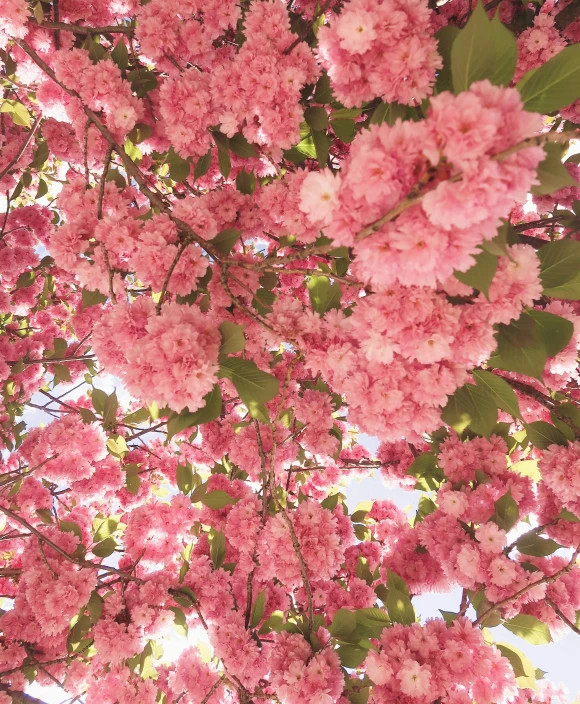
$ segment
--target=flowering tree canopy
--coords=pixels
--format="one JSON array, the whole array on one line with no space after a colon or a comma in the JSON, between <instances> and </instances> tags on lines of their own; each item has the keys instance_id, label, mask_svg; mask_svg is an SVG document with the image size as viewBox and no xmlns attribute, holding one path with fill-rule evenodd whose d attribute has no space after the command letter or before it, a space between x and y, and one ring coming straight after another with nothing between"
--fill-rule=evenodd
<instances>
[{"instance_id":1,"label":"flowering tree canopy","mask_svg":"<svg viewBox=\"0 0 580 704\"><path fill-rule=\"evenodd\" d=\"M0 704L40 701L27 692L31 682L64 689L69 700L89 704L509 704L562 704L563 696L518 648L497 642L498 624L531 643L547 643L578 627L580 604L580 161L572 152L580 121L580 0L506 1L344 0L0 0L0 229L0 559ZM389 483L421 494L416 515L409 516L388 499L347 506L344 480L375 473ZM415 610L417 596L458 591L457 610L424 620ZM100 382L107 374L124 394L105 393ZM180 642L176 657L162 653L168 637ZM376 452L359 441L362 433L378 439Z\"/></svg>"}]
</instances>

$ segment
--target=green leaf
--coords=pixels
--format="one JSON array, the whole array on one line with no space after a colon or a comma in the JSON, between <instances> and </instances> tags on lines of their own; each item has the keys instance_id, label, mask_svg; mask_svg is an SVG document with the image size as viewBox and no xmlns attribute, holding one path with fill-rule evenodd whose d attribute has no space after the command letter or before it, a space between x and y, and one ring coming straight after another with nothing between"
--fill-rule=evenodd
<instances>
[{"instance_id":1,"label":"green leaf","mask_svg":"<svg viewBox=\"0 0 580 704\"><path fill-rule=\"evenodd\" d=\"M84 408L80 407L78 411L82 419L85 424L89 424L97 421L98 420L95 414L89 409Z\"/></svg>"},{"instance_id":2,"label":"green leaf","mask_svg":"<svg viewBox=\"0 0 580 704\"><path fill-rule=\"evenodd\" d=\"M320 77L316 85L313 97L315 103L326 104L332 102L333 98L330 79L326 73L323 73Z\"/></svg>"},{"instance_id":3,"label":"green leaf","mask_svg":"<svg viewBox=\"0 0 580 704\"><path fill-rule=\"evenodd\" d=\"M190 172L190 166L189 162L176 153L173 147L171 147L168 153L166 161L169 166L169 172L172 180L178 183L186 180Z\"/></svg>"},{"instance_id":4,"label":"green leaf","mask_svg":"<svg viewBox=\"0 0 580 704\"><path fill-rule=\"evenodd\" d=\"M496 523L498 527L508 532L517 522L519 515L519 510L517 504L511 494L511 490L508 490L508 492L495 502L495 512L491 520Z\"/></svg>"},{"instance_id":5,"label":"green leaf","mask_svg":"<svg viewBox=\"0 0 580 704\"><path fill-rule=\"evenodd\" d=\"M386 602L387 609L390 620L396 623L400 623L406 625L410 625L414 623L416 619L414 610L409 596L403 592L393 587L389 587Z\"/></svg>"},{"instance_id":6,"label":"green leaf","mask_svg":"<svg viewBox=\"0 0 580 704\"><path fill-rule=\"evenodd\" d=\"M503 624L506 629L530 643L534 645L542 645L552 642L551 634L548 626L537 618L533 616L525 614L521 614L507 621Z\"/></svg>"},{"instance_id":7,"label":"green leaf","mask_svg":"<svg viewBox=\"0 0 580 704\"><path fill-rule=\"evenodd\" d=\"M321 315L333 308L340 309L340 304L342 293L340 286L337 282L331 282L327 276L321 275L322 276L312 275L308 282L308 290L311 303L313 310Z\"/></svg>"},{"instance_id":8,"label":"green leaf","mask_svg":"<svg viewBox=\"0 0 580 704\"><path fill-rule=\"evenodd\" d=\"M211 165L212 155L211 148L207 153L199 158L194 169L194 181L199 178L203 176L208 172Z\"/></svg>"},{"instance_id":9,"label":"green leaf","mask_svg":"<svg viewBox=\"0 0 580 704\"><path fill-rule=\"evenodd\" d=\"M54 385L56 386L61 383L71 383L72 381L69 368L64 364L54 364Z\"/></svg>"},{"instance_id":10,"label":"green leaf","mask_svg":"<svg viewBox=\"0 0 580 704\"><path fill-rule=\"evenodd\" d=\"M527 656L513 646L505 643L497 643L496 646L503 656L508 659L513 670L518 686L522 688L537 689L536 683L535 670L534 666Z\"/></svg>"},{"instance_id":11,"label":"green leaf","mask_svg":"<svg viewBox=\"0 0 580 704\"><path fill-rule=\"evenodd\" d=\"M35 512L42 522L46 524L53 524L53 517L51 511L48 509L39 509L35 511Z\"/></svg>"},{"instance_id":12,"label":"green leaf","mask_svg":"<svg viewBox=\"0 0 580 704\"><path fill-rule=\"evenodd\" d=\"M483 293L489 299L489 288L497 270L499 258L486 251L483 251L474 257L476 264L465 272L454 271L455 277L461 282Z\"/></svg>"},{"instance_id":13,"label":"green leaf","mask_svg":"<svg viewBox=\"0 0 580 704\"><path fill-rule=\"evenodd\" d=\"M340 659L342 666L348 668L358 668L364 661L369 651L356 645L347 644L339 646L336 652Z\"/></svg>"},{"instance_id":14,"label":"green leaf","mask_svg":"<svg viewBox=\"0 0 580 704\"><path fill-rule=\"evenodd\" d=\"M258 595L252 609L250 624L251 628L256 628L263 618L264 617L266 600L266 591L262 590Z\"/></svg>"},{"instance_id":15,"label":"green leaf","mask_svg":"<svg viewBox=\"0 0 580 704\"><path fill-rule=\"evenodd\" d=\"M519 320L509 326L499 326L499 330L496 336L498 343L497 349L489 359L490 366L509 371L517 372L541 380L547 357L547 352L545 346L541 340L535 339L535 324L532 328L532 340L522 345L522 338L518 338L518 331L522 330L525 334L527 328L518 326ZM524 318L534 321L528 315Z\"/></svg>"},{"instance_id":16,"label":"green leaf","mask_svg":"<svg viewBox=\"0 0 580 704\"><path fill-rule=\"evenodd\" d=\"M188 627L186 617L182 609L175 607L172 606L168 607L174 614L174 626L178 634L187 637L188 633Z\"/></svg>"},{"instance_id":17,"label":"green leaf","mask_svg":"<svg viewBox=\"0 0 580 704\"><path fill-rule=\"evenodd\" d=\"M211 509L216 510L221 509L228 505L237 503L240 499L230 496L227 492L220 490L214 490L216 491L204 492L198 500ZM192 495L192 502L194 498Z\"/></svg>"},{"instance_id":18,"label":"green leaf","mask_svg":"<svg viewBox=\"0 0 580 704\"><path fill-rule=\"evenodd\" d=\"M488 18L481 2L478 2L467 23L454 40L451 47L451 68L454 93L468 90L472 83L486 79L497 85L508 85L515 69L515 59L517 59L517 46L515 38L499 21L492 23Z\"/></svg>"},{"instance_id":19,"label":"green leaf","mask_svg":"<svg viewBox=\"0 0 580 704\"><path fill-rule=\"evenodd\" d=\"M538 165L537 175L540 185L532 186L531 193L536 196L551 194L563 188L570 186L579 186L575 179L571 176L562 162L563 149L561 144L554 143L548 143L543 146L547 157Z\"/></svg>"},{"instance_id":20,"label":"green leaf","mask_svg":"<svg viewBox=\"0 0 580 704\"><path fill-rule=\"evenodd\" d=\"M317 131L313 131L312 136L315 149L315 154L321 168L325 166L327 163L330 145L330 140L325 132Z\"/></svg>"},{"instance_id":21,"label":"green leaf","mask_svg":"<svg viewBox=\"0 0 580 704\"><path fill-rule=\"evenodd\" d=\"M152 136L153 132L153 128L149 125L142 123L137 123L128 135L129 139L135 144L139 144Z\"/></svg>"},{"instance_id":22,"label":"green leaf","mask_svg":"<svg viewBox=\"0 0 580 704\"><path fill-rule=\"evenodd\" d=\"M224 356L244 351L245 345L244 328L240 325L226 321L225 321L220 324L219 328L221 333L222 341L219 352L220 355Z\"/></svg>"},{"instance_id":23,"label":"green leaf","mask_svg":"<svg viewBox=\"0 0 580 704\"><path fill-rule=\"evenodd\" d=\"M536 324L535 328L536 336L543 344L547 352L548 356L555 356L566 347L572 338L574 331L574 326L572 322L564 318L545 311L535 310L530 310L527 314L534 320Z\"/></svg>"},{"instance_id":24,"label":"green leaf","mask_svg":"<svg viewBox=\"0 0 580 704\"><path fill-rule=\"evenodd\" d=\"M118 401L115 390L109 395L108 395L104 403L102 411L103 425L106 428L112 427L116 421L116 416L118 408Z\"/></svg>"},{"instance_id":25,"label":"green leaf","mask_svg":"<svg viewBox=\"0 0 580 704\"><path fill-rule=\"evenodd\" d=\"M91 622L94 624L100 619L104 602L103 598L100 596L96 590L92 590L90 598L87 604L87 608Z\"/></svg>"},{"instance_id":26,"label":"green leaf","mask_svg":"<svg viewBox=\"0 0 580 704\"><path fill-rule=\"evenodd\" d=\"M41 3L37 2L34 7L33 13L36 20L41 25L44 19L44 11Z\"/></svg>"},{"instance_id":27,"label":"green leaf","mask_svg":"<svg viewBox=\"0 0 580 704\"><path fill-rule=\"evenodd\" d=\"M485 390L494 400L497 406L502 410L516 418L522 418L516 394L509 384L502 378L490 372L479 370L475 370L472 374L477 386Z\"/></svg>"},{"instance_id":28,"label":"green leaf","mask_svg":"<svg viewBox=\"0 0 580 704\"><path fill-rule=\"evenodd\" d=\"M304 112L304 118L307 124L314 130L324 130L328 124L328 116L325 108L321 107L308 107Z\"/></svg>"},{"instance_id":29,"label":"green leaf","mask_svg":"<svg viewBox=\"0 0 580 704\"><path fill-rule=\"evenodd\" d=\"M138 494L140 488L141 482L140 478L137 473L138 471L138 466L137 469L133 471L126 470L126 481L125 483L127 491L134 495Z\"/></svg>"},{"instance_id":30,"label":"green leaf","mask_svg":"<svg viewBox=\"0 0 580 704\"><path fill-rule=\"evenodd\" d=\"M241 193L247 195L251 195L254 193L256 185L256 180L255 176L253 172L248 173L244 168L236 175L236 189Z\"/></svg>"},{"instance_id":31,"label":"green leaf","mask_svg":"<svg viewBox=\"0 0 580 704\"><path fill-rule=\"evenodd\" d=\"M560 511L559 517L561 520L565 520L574 523L578 523L580 522L580 518L576 516L568 510L564 508Z\"/></svg>"},{"instance_id":32,"label":"green leaf","mask_svg":"<svg viewBox=\"0 0 580 704\"><path fill-rule=\"evenodd\" d=\"M178 464L176 470L176 482L178 487L183 494L186 495L194 488L194 482L192 468L190 464L186 461L185 465Z\"/></svg>"},{"instance_id":33,"label":"green leaf","mask_svg":"<svg viewBox=\"0 0 580 704\"><path fill-rule=\"evenodd\" d=\"M94 535L94 541L99 542L107 538L112 536L118 526L119 522L118 518L105 518L102 522L97 530Z\"/></svg>"},{"instance_id":34,"label":"green leaf","mask_svg":"<svg viewBox=\"0 0 580 704\"><path fill-rule=\"evenodd\" d=\"M215 569L218 569L224 562L226 555L226 541L223 533L212 528L211 527L208 538L210 549L210 556Z\"/></svg>"},{"instance_id":35,"label":"green leaf","mask_svg":"<svg viewBox=\"0 0 580 704\"><path fill-rule=\"evenodd\" d=\"M39 181L37 193L36 192L35 199L37 200L41 198L48 193L48 186L45 180L39 177Z\"/></svg>"},{"instance_id":36,"label":"green leaf","mask_svg":"<svg viewBox=\"0 0 580 704\"><path fill-rule=\"evenodd\" d=\"M101 304L107 301L107 296L98 291L92 291L82 288L82 308L85 309L92 306Z\"/></svg>"},{"instance_id":37,"label":"green leaf","mask_svg":"<svg viewBox=\"0 0 580 704\"><path fill-rule=\"evenodd\" d=\"M547 449L550 445L555 444L564 446L568 444L564 435L554 426L544 421L535 421L525 426L528 439L534 446L540 449Z\"/></svg>"},{"instance_id":38,"label":"green leaf","mask_svg":"<svg viewBox=\"0 0 580 704\"><path fill-rule=\"evenodd\" d=\"M30 115L24 105L15 100L4 100L0 105L0 112L8 113L11 117L15 125L23 126L29 128L31 127Z\"/></svg>"},{"instance_id":39,"label":"green leaf","mask_svg":"<svg viewBox=\"0 0 580 704\"><path fill-rule=\"evenodd\" d=\"M388 569L387 587L388 591L386 599L386 605L389 617L391 621L408 625L415 623L416 619L414 609L412 605L407 586L403 579Z\"/></svg>"},{"instance_id":40,"label":"green leaf","mask_svg":"<svg viewBox=\"0 0 580 704\"><path fill-rule=\"evenodd\" d=\"M295 148L301 153L313 159L317 158L316 149L312 133L310 133L297 144Z\"/></svg>"},{"instance_id":41,"label":"green leaf","mask_svg":"<svg viewBox=\"0 0 580 704\"><path fill-rule=\"evenodd\" d=\"M545 294L563 297L558 292L559 288L568 283L576 282L579 276L580 264L580 242L569 239L564 239L559 241L547 244L541 247L537 253L541 263L540 277L543 285Z\"/></svg>"},{"instance_id":42,"label":"green leaf","mask_svg":"<svg viewBox=\"0 0 580 704\"><path fill-rule=\"evenodd\" d=\"M45 141L40 143L35 152L33 160L29 165L31 169L35 169L37 170L42 168L47 160L49 155L49 150L48 143Z\"/></svg>"},{"instance_id":43,"label":"green leaf","mask_svg":"<svg viewBox=\"0 0 580 704\"><path fill-rule=\"evenodd\" d=\"M553 113L569 105L580 98L580 44L571 44L538 68L525 74L516 87L519 91L526 110L546 114Z\"/></svg>"},{"instance_id":44,"label":"green leaf","mask_svg":"<svg viewBox=\"0 0 580 704\"><path fill-rule=\"evenodd\" d=\"M141 408L127 415L123 418L123 422L127 424L139 424L149 420L150 416L149 411L145 408Z\"/></svg>"},{"instance_id":45,"label":"green leaf","mask_svg":"<svg viewBox=\"0 0 580 704\"><path fill-rule=\"evenodd\" d=\"M241 232L234 228L230 228L223 230L214 237L211 242L221 254L228 255L230 254L241 234Z\"/></svg>"},{"instance_id":46,"label":"green leaf","mask_svg":"<svg viewBox=\"0 0 580 704\"><path fill-rule=\"evenodd\" d=\"M231 170L231 162L229 154L229 140L226 136L219 132L212 132L218 149L218 163L220 172L225 179L227 179Z\"/></svg>"},{"instance_id":47,"label":"green leaf","mask_svg":"<svg viewBox=\"0 0 580 704\"><path fill-rule=\"evenodd\" d=\"M443 61L443 68L438 72L435 87L436 94L446 91L452 91L453 87L452 81L451 64L451 48L460 31L458 27L450 25L441 28L434 34L438 42L438 48L437 50Z\"/></svg>"},{"instance_id":48,"label":"green leaf","mask_svg":"<svg viewBox=\"0 0 580 704\"><path fill-rule=\"evenodd\" d=\"M115 456L121 458L128 452L128 448L124 437L120 435L111 435L108 439L106 444L111 453Z\"/></svg>"},{"instance_id":49,"label":"green leaf","mask_svg":"<svg viewBox=\"0 0 580 704\"><path fill-rule=\"evenodd\" d=\"M345 608L341 608L336 613L329 627L330 634L335 638L339 640L348 640L355 630L357 625L357 621L355 613Z\"/></svg>"},{"instance_id":50,"label":"green leaf","mask_svg":"<svg viewBox=\"0 0 580 704\"><path fill-rule=\"evenodd\" d=\"M337 138L346 143L350 143L356 135L356 123L354 119L350 118L332 118L330 124Z\"/></svg>"},{"instance_id":51,"label":"green leaf","mask_svg":"<svg viewBox=\"0 0 580 704\"><path fill-rule=\"evenodd\" d=\"M493 77L489 80L495 85L508 86L513 78L516 67L518 55L518 51L516 39L512 33L500 20L500 13L496 12L492 20L490 25L495 51L495 69Z\"/></svg>"},{"instance_id":52,"label":"green leaf","mask_svg":"<svg viewBox=\"0 0 580 704\"><path fill-rule=\"evenodd\" d=\"M222 409L222 399L221 390L218 383L216 383L211 391L203 397L205 405L191 415L194 426L210 422L216 419L221 415Z\"/></svg>"},{"instance_id":53,"label":"green leaf","mask_svg":"<svg viewBox=\"0 0 580 704\"><path fill-rule=\"evenodd\" d=\"M254 362L237 358L226 358L220 365L219 374L220 378L227 378L233 383L243 403L247 405L251 402L265 403L273 399L279 392L279 382L275 377L260 370Z\"/></svg>"},{"instance_id":54,"label":"green leaf","mask_svg":"<svg viewBox=\"0 0 580 704\"><path fill-rule=\"evenodd\" d=\"M114 538L109 537L95 545L92 549L93 554L98 557L105 558L111 555L115 551L117 544Z\"/></svg>"},{"instance_id":55,"label":"green leaf","mask_svg":"<svg viewBox=\"0 0 580 704\"><path fill-rule=\"evenodd\" d=\"M80 527L77 523L73 522L65 521L59 521L59 529L64 532L70 532L74 534L82 543L82 532Z\"/></svg>"},{"instance_id":56,"label":"green leaf","mask_svg":"<svg viewBox=\"0 0 580 704\"><path fill-rule=\"evenodd\" d=\"M460 433L468 427L474 432L487 437L491 434L497 422L497 407L493 399L486 390L472 384L466 384L449 397L448 403L441 413L442 420L448 425Z\"/></svg>"},{"instance_id":57,"label":"green leaf","mask_svg":"<svg viewBox=\"0 0 580 704\"><path fill-rule=\"evenodd\" d=\"M127 138L124 145L124 149L125 153L129 156L129 158L138 164L142 159L143 154L139 148L128 138Z\"/></svg>"},{"instance_id":58,"label":"green leaf","mask_svg":"<svg viewBox=\"0 0 580 704\"><path fill-rule=\"evenodd\" d=\"M523 535L517 542L517 548L520 553L538 557L545 557L551 554L560 548L561 546L553 540L540 537L538 534L533 533L528 535Z\"/></svg>"},{"instance_id":59,"label":"green leaf","mask_svg":"<svg viewBox=\"0 0 580 704\"><path fill-rule=\"evenodd\" d=\"M15 285L15 289L27 288L33 285L36 279L36 274L33 270L29 270L20 274Z\"/></svg>"},{"instance_id":60,"label":"green leaf","mask_svg":"<svg viewBox=\"0 0 580 704\"><path fill-rule=\"evenodd\" d=\"M236 155L243 158L259 157L259 155L254 145L250 144L246 138L242 133L237 133L229 139L229 149Z\"/></svg>"},{"instance_id":61,"label":"green leaf","mask_svg":"<svg viewBox=\"0 0 580 704\"><path fill-rule=\"evenodd\" d=\"M129 57L127 48L123 39L121 38L115 46L111 53L111 57L115 64L122 70L127 68L129 64Z\"/></svg>"}]
</instances>

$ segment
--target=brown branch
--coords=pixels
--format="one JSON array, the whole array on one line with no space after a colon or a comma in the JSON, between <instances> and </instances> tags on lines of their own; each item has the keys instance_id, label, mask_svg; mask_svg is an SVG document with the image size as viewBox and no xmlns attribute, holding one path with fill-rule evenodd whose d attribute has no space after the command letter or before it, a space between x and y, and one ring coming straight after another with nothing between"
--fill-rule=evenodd
<instances>
[{"instance_id":1,"label":"brown branch","mask_svg":"<svg viewBox=\"0 0 580 704\"><path fill-rule=\"evenodd\" d=\"M212 696L216 691L221 684L224 678L223 673L216 682L212 686L201 702L200 704L208 704L208 703Z\"/></svg>"},{"instance_id":2,"label":"brown branch","mask_svg":"<svg viewBox=\"0 0 580 704\"><path fill-rule=\"evenodd\" d=\"M409 195L383 216L358 232L356 236L356 240L361 240L377 232L385 224L395 219L403 212L413 206L419 204L426 194L435 189L432 185L426 188L419 186L413 189ZM491 158L501 162L510 156L524 149L536 146L540 146L548 142L566 142L578 135L576 130L572 132L551 132L529 138L502 151ZM461 181L464 173L460 172L445 181L451 183Z\"/></svg>"},{"instance_id":3,"label":"brown branch","mask_svg":"<svg viewBox=\"0 0 580 704\"><path fill-rule=\"evenodd\" d=\"M25 152L31 141L41 121L41 116L37 117L19 150L6 166L0 173L0 182L9 172L18 162Z\"/></svg>"},{"instance_id":4,"label":"brown branch","mask_svg":"<svg viewBox=\"0 0 580 704\"><path fill-rule=\"evenodd\" d=\"M104 160L104 167L99 187L99 191L97 209L97 217L99 221L103 218L103 204L106 181L106 176L112 156L113 146L109 144ZM108 275L109 296L114 304L116 304L117 300L113 285L114 276L114 272L111 266L107 249L101 241L101 246L103 250L103 255Z\"/></svg>"},{"instance_id":5,"label":"brown branch","mask_svg":"<svg viewBox=\"0 0 580 704\"><path fill-rule=\"evenodd\" d=\"M125 579L129 579L138 583L143 584L143 580L131 576L119 569L111 566L94 563L90 561L72 556L20 516L11 510L0 505L0 511L24 527L36 536L36 537L54 550L68 561L79 566L83 567L112 572L121 576Z\"/></svg>"},{"instance_id":6,"label":"brown branch","mask_svg":"<svg viewBox=\"0 0 580 704\"><path fill-rule=\"evenodd\" d=\"M332 4L333 0L328 0L324 5L320 7L319 11L315 13L312 19L308 24L306 30L301 33L284 51L283 54L286 55L290 54L293 50L297 46L306 39L309 33L314 25L321 16L327 11L331 4Z\"/></svg>"},{"instance_id":7,"label":"brown branch","mask_svg":"<svg viewBox=\"0 0 580 704\"><path fill-rule=\"evenodd\" d=\"M483 624L490 613L514 601L536 587L542 584L550 584L554 582L562 576L572 570L576 563L577 558L580 553L580 545L578 545L573 554L569 563L552 575L548 575L537 581L530 583L512 595L501 600L492 605L480 616L472 624L476 626Z\"/></svg>"},{"instance_id":8,"label":"brown branch","mask_svg":"<svg viewBox=\"0 0 580 704\"><path fill-rule=\"evenodd\" d=\"M180 246L173 261L170 266L162 287L159 299L156 305L156 315L160 315L164 299L167 293L167 289L172 275L179 261L185 250L191 243L191 242L185 239Z\"/></svg>"},{"instance_id":9,"label":"brown branch","mask_svg":"<svg viewBox=\"0 0 580 704\"><path fill-rule=\"evenodd\" d=\"M574 632L578 635L580 635L580 629L566 617L566 616L554 602L548 597L544 597L544 600L552 609L565 624Z\"/></svg>"},{"instance_id":10,"label":"brown branch","mask_svg":"<svg viewBox=\"0 0 580 704\"><path fill-rule=\"evenodd\" d=\"M307 567L302 553L300 544L297 537L293 524L285 508L277 502L281 512L282 517L289 529L293 547L300 566L300 570L304 587L307 595L308 609L308 616L311 627L314 621L313 610L313 595L308 575Z\"/></svg>"},{"instance_id":11,"label":"brown branch","mask_svg":"<svg viewBox=\"0 0 580 704\"><path fill-rule=\"evenodd\" d=\"M579 17L580 17L580 0L574 0L556 14L554 24L559 31L563 31Z\"/></svg>"},{"instance_id":12,"label":"brown branch","mask_svg":"<svg viewBox=\"0 0 580 704\"><path fill-rule=\"evenodd\" d=\"M56 21L54 22L44 22L38 26L44 29L48 29L58 31L60 30L82 35L105 34L133 34L136 28L122 25L115 25L100 27L90 27L71 24Z\"/></svg>"},{"instance_id":13,"label":"brown branch","mask_svg":"<svg viewBox=\"0 0 580 704\"><path fill-rule=\"evenodd\" d=\"M580 439L580 430L575 425L572 420L560 411L556 402L548 396L544 394L531 385L507 377L501 376L505 381L516 390L532 398L552 412L573 431L575 437ZM489 371L496 372L490 366Z\"/></svg>"},{"instance_id":14,"label":"brown branch","mask_svg":"<svg viewBox=\"0 0 580 704\"><path fill-rule=\"evenodd\" d=\"M542 227L546 227L555 225L559 225L557 217L550 217L529 222L525 222L512 226L516 232L522 232L530 229L534 229ZM548 244L548 241L541 240L544 242Z\"/></svg>"},{"instance_id":15,"label":"brown branch","mask_svg":"<svg viewBox=\"0 0 580 704\"><path fill-rule=\"evenodd\" d=\"M58 85L70 95L79 99L87 116L108 143L119 156L128 175L134 178L144 195L163 213L167 213L171 220L176 224L178 228L199 245L216 260L221 261L221 254L211 242L207 241L191 229L187 223L172 214L162 195L154 192L137 166L125 151L123 147L118 144L107 127L101 121L91 109L83 103L78 93L68 87L58 79L55 73L47 63L23 40L14 39L15 43Z\"/></svg>"}]
</instances>

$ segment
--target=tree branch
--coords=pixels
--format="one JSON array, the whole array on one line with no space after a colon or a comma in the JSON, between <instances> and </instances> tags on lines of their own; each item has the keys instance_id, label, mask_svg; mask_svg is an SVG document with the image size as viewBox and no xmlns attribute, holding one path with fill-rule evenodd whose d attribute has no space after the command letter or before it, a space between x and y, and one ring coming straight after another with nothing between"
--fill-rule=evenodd
<instances>
[{"instance_id":1,"label":"tree branch","mask_svg":"<svg viewBox=\"0 0 580 704\"><path fill-rule=\"evenodd\" d=\"M0 182L9 172L18 162L23 155L30 143L41 121L41 116L37 117L20 149L7 165L0 173Z\"/></svg>"},{"instance_id":2,"label":"tree branch","mask_svg":"<svg viewBox=\"0 0 580 704\"><path fill-rule=\"evenodd\" d=\"M573 0L570 3L556 14L554 24L559 31L563 31L580 16L580 0Z\"/></svg>"},{"instance_id":3,"label":"tree branch","mask_svg":"<svg viewBox=\"0 0 580 704\"><path fill-rule=\"evenodd\" d=\"M489 614L518 599L532 589L542 584L550 584L554 582L562 576L572 570L576 563L577 558L580 553L580 545L577 546L569 563L552 575L548 575L537 581L530 583L512 595L501 600L492 605L472 623L476 626L483 624Z\"/></svg>"},{"instance_id":4,"label":"tree branch","mask_svg":"<svg viewBox=\"0 0 580 704\"><path fill-rule=\"evenodd\" d=\"M426 194L434 190L434 186L422 187L419 183L408 195L386 214L357 233L356 239L361 240L375 233L387 223L395 219L403 212L409 208L420 203ZM492 158L500 162L512 155L524 149L536 146L540 146L548 142L565 142L577 136L577 131L571 132L550 132L529 138L497 154ZM463 173L459 172L445 181L449 183L454 183L463 180Z\"/></svg>"},{"instance_id":5,"label":"tree branch","mask_svg":"<svg viewBox=\"0 0 580 704\"><path fill-rule=\"evenodd\" d=\"M580 635L580 629L566 617L566 616L554 602L549 598L545 596L544 600L550 607L567 626L578 635Z\"/></svg>"},{"instance_id":6,"label":"tree branch","mask_svg":"<svg viewBox=\"0 0 580 704\"><path fill-rule=\"evenodd\" d=\"M68 31L73 33L82 35L105 34L125 34L129 35L135 33L135 28L133 27L121 25L115 25L100 27L91 27L78 25L54 21L56 22L45 22L37 26L43 29Z\"/></svg>"}]
</instances>

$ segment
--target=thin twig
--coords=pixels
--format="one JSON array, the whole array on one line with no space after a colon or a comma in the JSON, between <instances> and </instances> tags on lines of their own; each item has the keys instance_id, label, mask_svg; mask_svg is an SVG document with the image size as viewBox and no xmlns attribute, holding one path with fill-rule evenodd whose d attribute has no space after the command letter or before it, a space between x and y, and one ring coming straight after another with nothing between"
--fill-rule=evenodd
<instances>
[{"instance_id":1,"label":"thin twig","mask_svg":"<svg viewBox=\"0 0 580 704\"><path fill-rule=\"evenodd\" d=\"M160 315L164 299L167 293L167 289L172 275L179 261L185 250L191 243L186 238L180 246L173 261L170 266L162 287L159 299L156 305L156 315Z\"/></svg>"},{"instance_id":2,"label":"thin twig","mask_svg":"<svg viewBox=\"0 0 580 704\"><path fill-rule=\"evenodd\" d=\"M41 116L37 117L19 150L6 166L0 173L0 182L18 162L25 152L31 141L41 121Z\"/></svg>"},{"instance_id":3,"label":"thin twig","mask_svg":"<svg viewBox=\"0 0 580 704\"><path fill-rule=\"evenodd\" d=\"M493 604L472 623L476 626L483 624L489 614L516 600L531 590L542 584L550 584L554 582L562 576L572 570L576 563L577 558L580 553L580 545L578 545L573 554L569 563L552 575L548 575L537 581L530 583L512 595L505 598Z\"/></svg>"},{"instance_id":4,"label":"thin twig","mask_svg":"<svg viewBox=\"0 0 580 704\"><path fill-rule=\"evenodd\" d=\"M420 203L426 194L435 189L439 184L433 185L429 183L428 187L416 186L409 195L383 216L358 232L356 236L356 240L362 240L375 233L387 223L395 219L404 211ZM534 136L510 147L492 157L495 160L500 162L520 151L535 146L540 146L548 142L565 142L577 136L577 131L560 133L552 132ZM459 172L443 182L454 183L463 180L463 173Z\"/></svg>"},{"instance_id":5,"label":"thin twig","mask_svg":"<svg viewBox=\"0 0 580 704\"><path fill-rule=\"evenodd\" d=\"M115 25L100 27L95 27L83 26L56 21L54 22L44 22L38 26L44 29L48 29L57 31L61 30L70 32L81 35L106 34L133 34L136 28L123 25Z\"/></svg>"},{"instance_id":6,"label":"thin twig","mask_svg":"<svg viewBox=\"0 0 580 704\"><path fill-rule=\"evenodd\" d=\"M569 628L578 635L580 635L580 629L566 617L566 616L554 602L548 597L544 597L544 600L548 605Z\"/></svg>"}]
</instances>

